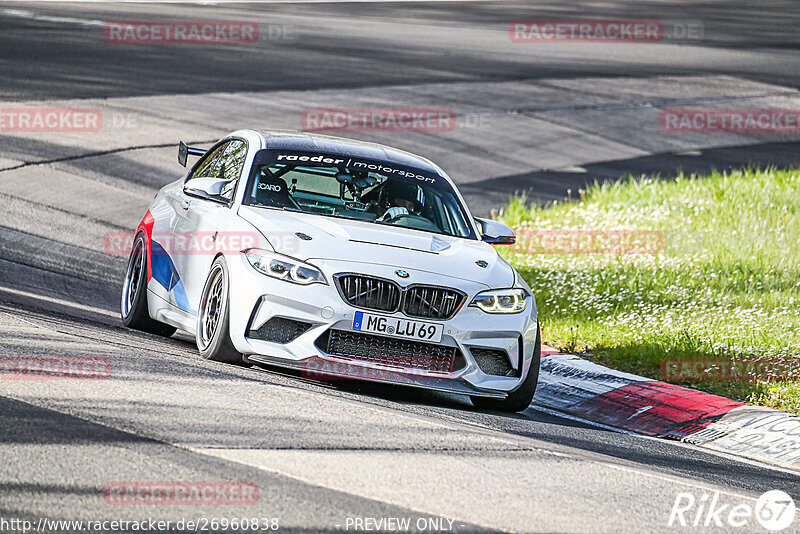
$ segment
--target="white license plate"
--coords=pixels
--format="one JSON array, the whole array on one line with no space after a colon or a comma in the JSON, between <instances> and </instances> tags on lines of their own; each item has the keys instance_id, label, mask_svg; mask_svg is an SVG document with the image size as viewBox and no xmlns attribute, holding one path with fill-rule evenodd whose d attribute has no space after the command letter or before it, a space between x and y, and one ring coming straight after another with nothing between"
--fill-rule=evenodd
<instances>
[{"instance_id":1,"label":"white license plate","mask_svg":"<svg viewBox=\"0 0 800 534\"><path fill-rule=\"evenodd\" d=\"M441 341L444 327L442 324L431 323L370 314L359 311L355 313L352 329L356 331L366 332L412 340L437 343Z\"/></svg>"}]
</instances>

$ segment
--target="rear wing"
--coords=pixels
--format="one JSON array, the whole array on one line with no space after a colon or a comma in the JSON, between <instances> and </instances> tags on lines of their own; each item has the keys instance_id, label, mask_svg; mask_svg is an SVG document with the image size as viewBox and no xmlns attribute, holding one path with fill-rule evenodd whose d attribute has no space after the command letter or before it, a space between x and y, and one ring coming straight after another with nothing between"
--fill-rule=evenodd
<instances>
[{"instance_id":1,"label":"rear wing","mask_svg":"<svg viewBox=\"0 0 800 534\"><path fill-rule=\"evenodd\" d=\"M181 166L186 167L188 155L197 156L201 156L205 154L206 150L200 148L192 147L187 146L182 140L179 144L178 155L178 161Z\"/></svg>"}]
</instances>

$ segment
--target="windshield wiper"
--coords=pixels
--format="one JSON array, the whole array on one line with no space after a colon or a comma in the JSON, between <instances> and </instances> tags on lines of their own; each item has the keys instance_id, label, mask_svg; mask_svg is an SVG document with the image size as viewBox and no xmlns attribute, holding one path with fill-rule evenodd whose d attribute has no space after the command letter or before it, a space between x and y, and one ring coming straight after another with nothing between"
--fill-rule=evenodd
<instances>
[{"instance_id":1,"label":"windshield wiper","mask_svg":"<svg viewBox=\"0 0 800 534\"><path fill-rule=\"evenodd\" d=\"M260 207L270 209L280 209L284 211L288 211L300 213L308 213L304 211L304 210L292 207L286 206L281 207L264 204L256 202L250 202L249 206Z\"/></svg>"}]
</instances>

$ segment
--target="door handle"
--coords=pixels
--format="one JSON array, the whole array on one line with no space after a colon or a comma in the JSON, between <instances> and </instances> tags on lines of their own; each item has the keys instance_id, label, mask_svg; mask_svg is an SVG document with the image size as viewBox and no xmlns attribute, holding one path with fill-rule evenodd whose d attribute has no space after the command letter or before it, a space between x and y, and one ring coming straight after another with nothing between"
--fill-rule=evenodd
<instances>
[{"instance_id":1,"label":"door handle","mask_svg":"<svg viewBox=\"0 0 800 534\"><path fill-rule=\"evenodd\" d=\"M181 206L184 210L188 210L190 206L190 201L188 200L183 200L181 204Z\"/></svg>"}]
</instances>

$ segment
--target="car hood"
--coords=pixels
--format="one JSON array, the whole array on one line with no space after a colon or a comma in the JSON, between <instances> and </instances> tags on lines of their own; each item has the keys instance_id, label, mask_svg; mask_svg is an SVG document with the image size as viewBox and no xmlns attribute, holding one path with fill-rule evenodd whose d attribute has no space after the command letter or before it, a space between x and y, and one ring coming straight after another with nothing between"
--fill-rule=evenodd
<instances>
[{"instance_id":1,"label":"car hood","mask_svg":"<svg viewBox=\"0 0 800 534\"><path fill-rule=\"evenodd\" d=\"M335 260L384 265L433 273L484 284L491 288L511 287L514 282L513 268L497 254L493 247L482 241L464 239L372 223L278 210L241 206L238 213L264 235L277 252L305 261L316 259Z\"/></svg>"}]
</instances>

